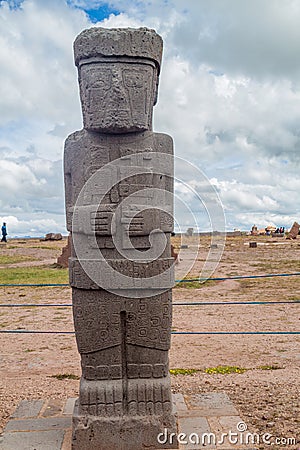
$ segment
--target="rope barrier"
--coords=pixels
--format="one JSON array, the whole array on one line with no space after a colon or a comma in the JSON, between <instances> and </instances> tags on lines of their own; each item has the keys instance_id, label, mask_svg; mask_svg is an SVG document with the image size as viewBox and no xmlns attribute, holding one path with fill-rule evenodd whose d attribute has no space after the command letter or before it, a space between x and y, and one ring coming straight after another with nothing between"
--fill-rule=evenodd
<instances>
[{"instance_id":1,"label":"rope barrier","mask_svg":"<svg viewBox=\"0 0 300 450\"><path fill-rule=\"evenodd\" d=\"M186 282L207 281L218 281L231 280L248 279L267 278L278 277L299 276L300 272L296 272L292 273L271 274L259 275L251 275L241 276L223 277L203 278L189 279L175 280L175 282L182 283Z\"/></svg>"},{"instance_id":2,"label":"rope barrier","mask_svg":"<svg viewBox=\"0 0 300 450\"><path fill-rule=\"evenodd\" d=\"M189 279L175 280L175 284L176 283L197 282L214 281L237 280L244 279L270 278L275 277L280 277L299 276L300 272L295 272L293 273L267 274L263 275L251 275L241 276L223 277L201 278ZM20 284L10 284L4 283L6 284L0 284L0 287L70 287L69 283L45 284L28 284L24 283Z\"/></svg>"},{"instance_id":3,"label":"rope barrier","mask_svg":"<svg viewBox=\"0 0 300 450\"><path fill-rule=\"evenodd\" d=\"M20 333L29 334L70 334L75 335L75 332L73 331L52 331L34 330L0 330L0 333L5 333L22 334Z\"/></svg>"},{"instance_id":4,"label":"rope barrier","mask_svg":"<svg viewBox=\"0 0 300 450\"><path fill-rule=\"evenodd\" d=\"M227 302L173 302L171 306L204 306L225 305L256 305L275 304L273 305L282 304L299 304L300 300L292 300L290 301L256 301L234 302L235 301ZM26 304L28 303L20 304L0 304L0 308L3 307L72 307L72 304Z\"/></svg>"},{"instance_id":5,"label":"rope barrier","mask_svg":"<svg viewBox=\"0 0 300 450\"><path fill-rule=\"evenodd\" d=\"M63 287L61 286L69 287L69 283L61 284L58 283L54 284L28 284L22 283L24 284L0 284L0 287Z\"/></svg>"},{"instance_id":6,"label":"rope barrier","mask_svg":"<svg viewBox=\"0 0 300 450\"><path fill-rule=\"evenodd\" d=\"M176 335L299 335L300 332L294 331L238 331L230 332L218 331L214 332L182 331L172 331L171 334ZM191 306L226 305L251 305L280 304L296 304L300 303L300 300L292 300L290 301L267 301L233 302L181 302L173 303L173 306ZM191 279L176 280L176 283L210 281L216 281L263 278L296 276L299 276L300 272L293 273L272 274L258 275L241 276L225 277L216 277L207 279L203 278ZM21 334L52 334L56 335L63 334L74 335L75 331L54 331L32 330L0 330L0 333ZM0 287L69 287L69 284L65 283L41 284L0 284ZM73 304L0 304L0 307L71 307Z\"/></svg>"},{"instance_id":7,"label":"rope barrier","mask_svg":"<svg viewBox=\"0 0 300 450\"><path fill-rule=\"evenodd\" d=\"M174 306L198 306L219 305L255 305L276 304L299 304L300 300L293 300L289 301L254 301L236 302L232 301L228 302L175 302L171 304Z\"/></svg>"},{"instance_id":8,"label":"rope barrier","mask_svg":"<svg viewBox=\"0 0 300 450\"><path fill-rule=\"evenodd\" d=\"M180 332L171 332L171 334L190 335L299 335L300 331L256 331L250 332L252 331L244 332L240 331L240 332L236 331L232 332L223 332L219 331L213 332L193 332L184 331Z\"/></svg>"},{"instance_id":9,"label":"rope barrier","mask_svg":"<svg viewBox=\"0 0 300 450\"><path fill-rule=\"evenodd\" d=\"M208 332L176 331L172 331L171 334L176 335L299 335L300 332L296 331L248 331L242 332L244 331L224 332L219 331L213 332ZM75 331L54 331L32 330L0 330L0 333L8 333L19 334L23 333L28 334L70 334L75 335Z\"/></svg>"},{"instance_id":10,"label":"rope barrier","mask_svg":"<svg viewBox=\"0 0 300 450\"><path fill-rule=\"evenodd\" d=\"M0 308L3 307L72 307L72 304L1 304L0 302Z\"/></svg>"}]
</instances>

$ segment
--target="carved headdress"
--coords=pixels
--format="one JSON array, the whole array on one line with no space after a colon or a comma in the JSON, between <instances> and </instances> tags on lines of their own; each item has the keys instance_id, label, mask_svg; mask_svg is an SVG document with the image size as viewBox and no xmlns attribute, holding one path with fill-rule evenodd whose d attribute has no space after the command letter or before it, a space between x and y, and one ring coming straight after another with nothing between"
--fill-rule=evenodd
<instances>
[{"instance_id":1,"label":"carved headdress","mask_svg":"<svg viewBox=\"0 0 300 450\"><path fill-rule=\"evenodd\" d=\"M138 29L128 28L114 28L110 29L98 27L85 30L78 35L74 43L74 53L76 67L88 61L85 60L93 59L97 60L102 58L109 57L144 58L155 62L159 75L162 56L163 43L161 38L154 30L143 27Z\"/></svg>"}]
</instances>

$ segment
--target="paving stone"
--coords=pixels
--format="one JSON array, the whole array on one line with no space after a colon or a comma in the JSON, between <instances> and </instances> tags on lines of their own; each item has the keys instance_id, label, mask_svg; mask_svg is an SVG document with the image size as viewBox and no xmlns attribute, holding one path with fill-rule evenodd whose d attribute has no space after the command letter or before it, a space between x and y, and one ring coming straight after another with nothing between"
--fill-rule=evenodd
<instances>
[{"instance_id":1,"label":"paving stone","mask_svg":"<svg viewBox=\"0 0 300 450\"><path fill-rule=\"evenodd\" d=\"M42 417L51 417L56 416L62 413L63 405L64 403L62 399L49 399L42 413Z\"/></svg>"},{"instance_id":2,"label":"paving stone","mask_svg":"<svg viewBox=\"0 0 300 450\"><path fill-rule=\"evenodd\" d=\"M190 410L197 410L198 415L203 417L220 416L238 416L238 412L230 400L228 396L224 393L214 393L200 394L196 394L192 396L185 396L187 405Z\"/></svg>"},{"instance_id":3,"label":"paving stone","mask_svg":"<svg viewBox=\"0 0 300 450\"><path fill-rule=\"evenodd\" d=\"M66 402L63 410L63 414L66 415L72 415L73 413L75 402L78 399L76 398L69 398Z\"/></svg>"},{"instance_id":4,"label":"paving stone","mask_svg":"<svg viewBox=\"0 0 300 450\"><path fill-rule=\"evenodd\" d=\"M214 449L217 447L213 444L214 440L210 441L208 436L211 432L209 424L206 418L202 417L187 417L179 419L179 433L185 433L186 437L179 438L182 442L179 441L180 445L179 448L186 449L192 449L196 450L205 448L206 449ZM199 439L199 445L197 443ZM211 442L211 445L207 445ZM184 441L188 443L183 443ZM201 444L204 443L204 445Z\"/></svg>"},{"instance_id":5,"label":"paving stone","mask_svg":"<svg viewBox=\"0 0 300 450\"><path fill-rule=\"evenodd\" d=\"M66 429L71 426L71 417L57 417L55 418L44 418L34 419L14 420L10 420L6 426L5 431L33 431Z\"/></svg>"},{"instance_id":6,"label":"paving stone","mask_svg":"<svg viewBox=\"0 0 300 450\"><path fill-rule=\"evenodd\" d=\"M43 414L49 405L53 412L58 403L54 401L22 401L13 415L14 419L9 421L2 438L0 436L0 450L70 450L71 446L72 434L71 430L73 409L76 398L70 398L60 407L60 417L26 419L26 414ZM185 396L181 394L173 394L173 400L177 406L179 421L179 428L178 433L185 433L186 437L181 436L181 440L187 440L188 444L181 444L179 449L194 450L202 449L229 450L257 450L257 448L233 445L225 441L223 445L217 444L222 432L236 431L236 423L243 422L237 414L217 415L211 414L222 408L225 412L234 407L226 394L212 393L203 395ZM216 446L212 437L209 441L208 433L214 433L216 437ZM198 435L200 445L189 442L191 434L193 443ZM206 417L202 416L203 411L209 413ZM202 437L205 432L205 439L202 447ZM187 404L191 409L187 410Z\"/></svg>"},{"instance_id":7,"label":"paving stone","mask_svg":"<svg viewBox=\"0 0 300 450\"><path fill-rule=\"evenodd\" d=\"M177 394L173 394L173 401L175 401L177 411L179 412L182 411L187 411L188 408L187 407L184 397L181 393L175 393Z\"/></svg>"},{"instance_id":8,"label":"paving stone","mask_svg":"<svg viewBox=\"0 0 300 450\"><path fill-rule=\"evenodd\" d=\"M34 400L30 401L26 400L22 400L15 411L11 417L14 418L30 418L37 417L41 410L43 406L44 402L44 400Z\"/></svg>"},{"instance_id":9,"label":"paving stone","mask_svg":"<svg viewBox=\"0 0 300 450\"><path fill-rule=\"evenodd\" d=\"M28 432L22 432L4 433L4 436L0 440L0 446L1 450L60 450L63 441L64 435L64 430L54 430L50 431Z\"/></svg>"}]
</instances>

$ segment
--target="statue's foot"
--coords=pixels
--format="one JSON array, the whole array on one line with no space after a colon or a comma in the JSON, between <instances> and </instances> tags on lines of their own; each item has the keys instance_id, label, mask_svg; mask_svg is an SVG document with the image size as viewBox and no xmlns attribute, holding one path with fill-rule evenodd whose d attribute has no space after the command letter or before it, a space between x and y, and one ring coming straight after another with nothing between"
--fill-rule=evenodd
<instances>
[{"instance_id":1,"label":"statue's foot","mask_svg":"<svg viewBox=\"0 0 300 450\"><path fill-rule=\"evenodd\" d=\"M112 417L124 415L136 416L155 415L163 415L171 413L172 409L172 402L169 376L166 377L153 379L129 379L107 380L87 380L81 377L79 404L79 413L93 416Z\"/></svg>"},{"instance_id":2,"label":"statue's foot","mask_svg":"<svg viewBox=\"0 0 300 450\"><path fill-rule=\"evenodd\" d=\"M163 415L171 413L172 409L172 402L169 376L163 378L149 379L127 379L126 405L127 415Z\"/></svg>"},{"instance_id":3,"label":"statue's foot","mask_svg":"<svg viewBox=\"0 0 300 450\"><path fill-rule=\"evenodd\" d=\"M123 414L123 384L122 379L114 380L87 380L82 377L80 384L80 392L78 408L79 414L94 416L110 417L115 416L119 416Z\"/></svg>"}]
</instances>

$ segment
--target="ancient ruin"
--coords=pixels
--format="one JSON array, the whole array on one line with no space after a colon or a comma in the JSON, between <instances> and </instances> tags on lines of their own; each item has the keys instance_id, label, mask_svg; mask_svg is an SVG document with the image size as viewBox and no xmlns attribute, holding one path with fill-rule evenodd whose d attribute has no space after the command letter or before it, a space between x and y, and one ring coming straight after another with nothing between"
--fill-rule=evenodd
<instances>
[{"instance_id":1,"label":"ancient ruin","mask_svg":"<svg viewBox=\"0 0 300 450\"><path fill-rule=\"evenodd\" d=\"M77 346L81 356L82 373L79 396L73 413L72 450L94 449L101 450L177 448L177 444L159 445L157 435L167 428L169 433L176 432L176 420L173 412L168 361L171 331L171 312L174 260L171 256L170 237L173 227L172 209L173 175L173 144L170 136L152 132L152 111L156 100L162 52L162 39L155 31L144 28L134 29L114 29L92 28L81 32L74 42L75 63L78 70L84 129L70 135L66 140L64 162L67 227L72 236L72 255L69 261L69 268Z\"/></svg>"},{"instance_id":2,"label":"ancient ruin","mask_svg":"<svg viewBox=\"0 0 300 450\"><path fill-rule=\"evenodd\" d=\"M60 267L64 268L68 268L69 259L71 256L71 236L69 235L67 239L67 245L62 248L62 252L60 256L59 255L57 259L57 263Z\"/></svg>"},{"instance_id":3,"label":"ancient ruin","mask_svg":"<svg viewBox=\"0 0 300 450\"><path fill-rule=\"evenodd\" d=\"M296 239L299 233L300 225L296 222L295 221L292 227L287 235L286 239Z\"/></svg>"}]
</instances>

